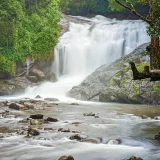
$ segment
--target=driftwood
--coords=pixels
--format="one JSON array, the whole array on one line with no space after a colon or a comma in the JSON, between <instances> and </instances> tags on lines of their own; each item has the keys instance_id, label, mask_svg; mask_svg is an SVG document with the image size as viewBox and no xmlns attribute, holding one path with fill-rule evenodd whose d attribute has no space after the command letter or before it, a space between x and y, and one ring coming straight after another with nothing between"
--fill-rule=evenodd
<instances>
[{"instance_id":1,"label":"driftwood","mask_svg":"<svg viewBox=\"0 0 160 160\"><path fill-rule=\"evenodd\" d=\"M137 80L149 78L152 80L150 81L160 81L160 70L151 70L150 72L149 67L150 66L145 66L143 72L139 72L136 67L134 62L129 62L130 65L133 73L133 80Z\"/></svg>"}]
</instances>

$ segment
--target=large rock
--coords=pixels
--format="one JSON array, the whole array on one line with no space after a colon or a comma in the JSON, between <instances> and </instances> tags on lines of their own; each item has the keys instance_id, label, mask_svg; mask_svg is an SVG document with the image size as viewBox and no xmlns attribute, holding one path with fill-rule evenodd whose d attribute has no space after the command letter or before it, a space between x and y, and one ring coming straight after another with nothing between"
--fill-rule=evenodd
<instances>
[{"instance_id":1,"label":"large rock","mask_svg":"<svg viewBox=\"0 0 160 160\"><path fill-rule=\"evenodd\" d=\"M56 76L52 71L47 77L47 81L48 79L49 81L54 82L58 81L57 77Z\"/></svg>"},{"instance_id":2,"label":"large rock","mask_svg":"<svg viewBox=\"0 0 160 160\"><path fill-rule=\"evenodd\" d=\"M123 75L124 68L128 67L127 68L129 72L130 69L127 62L132 61L137 61L137 59L141 59L142 61L149 58L146 55L146 48L148 45L148 43L142 45L137 48L131 53L130 54L119 59L109 65L104 65L99 68L85 79L79 86L76 86L71 89L68 95L74 98L82 100L90 100L102 94L102 92L106 91L106 88L110 82L110 81L114 75L115 75L119 72L122 72ZM118 78L114 80L118 82L116 83L119 83L121 76L117 77L114 78ZM115 99L115 96L111 97L115 102L121 98ZM104 97L103 100L102 99L102 95L100 99L102 101L105 101ZM131 81L132 76L131 75L131 73L129 78ZM112 88L110 88L110 92L112 92ZM117 90L117 88L115 88L115 93ZM108 100L108 99L106 100L107 102Z\"/></svg>"},{"instance_id":3,"label":"large rock","mask_svg":"<svg viewBox=\"0 0 160 160\"><path fill-rule=\"evenodd\" d=\"M23 93L28 86L32 84L24 77L17 77L15 78L14 78L10 80L1 80L0 83L0 96L7 95L12 95L16 93Z\"/></svg>"},{"instance_id":4,"label":"large rock","mask_svg":"<svg viewBox=\"0 0 160 160\"><path fill-rule=\"evenodd\" d=\"M160 81L153 82L149 79L139 80L132 80L132 73L131 69L129 65L129 61L134 61L139 71L142 72L144 68L145 65L149 65L149 56L147 52L146 53L146 48L148 44L143 44L134 50L133 52L126 56L119 59L112 63L108 66L105 65L99 68L93 73L86 78L79 86L73 87L69 94L72 97L83 100L89 100L97 96L98 94L99 98L99 101L106 102L116 102L129 103L148 104L159 105L160 103Z\"/></svg>"},{"instance_id":5,"label":"large rock","mask_svg":"<svg viewBox=\"0 0 160 160\"><path fill-rule=\"evenodd\" d=\"M21 104L15 103L11 103L9 106L10 109L19 110L28 110L28 107L25 106Z\"/></svg>"},{"instance_id":6,"label":"large rock","mask_svg":"<svg viewBox=\"0 0 160 160\"><path fill-rule=\"evenodd\" d=\"M75 159L71 156L63 156L58 159L59 160L73 160Z\"/></svg>"},{"instance_id":7,"label":"large rock","mask_svg":"<svg viewBox=\"0 0 160 160\"><path fill-rule=\"evenodd\" d=\"M41 81L45 79L45 75L41 70L34 68L30 71L29 75L32 76L36 76L39 81Z\"/></svg>"}]
</instances>

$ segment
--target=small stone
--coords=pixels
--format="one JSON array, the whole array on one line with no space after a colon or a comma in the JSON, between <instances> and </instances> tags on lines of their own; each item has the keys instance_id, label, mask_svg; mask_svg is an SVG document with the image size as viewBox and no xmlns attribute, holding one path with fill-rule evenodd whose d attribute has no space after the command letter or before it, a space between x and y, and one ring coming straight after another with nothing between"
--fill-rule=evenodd
<instances>
[{"instance_id":1,"label":"small stone","mask_svg":"<svg viewBox=\"0 0 160 160\"><path fill-rule=\"evenodd\" d=\"M48 117L46 120L50 122L57 122L58 120L56 118Z\"/></svg>"},{"instance_id":2,"label":"small stone","mask_svg":"<svg viewBox=\"0 0 160 160\"><path fill-rule=\"evenodd\" d=\"M81 133L78 131L72 131L72 133Z\"/></svg>"},{"instance_id":3,"label":"small stone","mask_svg":"<svg viewBox=\"0 0 160 160\"><path fill-rule=\"evenodd\" d=\"M157 116L153 118L156 120L160 120L160 116Z\"/></svg>"},{"instance_id":4,"label":"small stone","mask_svg":"<svg viewBox=\"0 0 160 160\"><path fill-rule=\"evenodd\" d=\"M76 124L74 125L80 124L80 122L72 122L72 124Z\"/></svg>"},{"instance_id":5,"label":"small stone","mask_svg":"<svg viewBox=\"0 0 160 160\"><path fill-rule=\"evenodd\" d=\"M121 142L121 140L119 139L113 139L109 140L107 144L116 145L120 144Z\"/></svg>"},{"instance_id":6,"label":"small stone","mask_svg":"<svg viewBox=\"0 0 160 160\"><path fill-rule=\"evenodd\" d=\"M66 157L68 156L63 156L58 159L59 160L73 160L75 159L71 156Z\"/></svg>"},{"instance_id":7,"label":"small stone","mask_svg":"<svg viewBox=\"0 0 160 160\"><path fill-rule=\"evenodd\" d=\"M41 133L40 132L34 129L30 128L28 128L28 134L27 132L28 135L27 136L31 135L33 136L37 136Z\"/></svg>"},{"instance_id":8,"label":"small stone","mask_svg":"<svg viewBox=\"0 0 160 160\"><path fill-rule=\"evenodd\" d=\"M4 107L4 103L0 102L0 107Z\"/></svg>"},{"instance_id":9,"label":"small stone","mask_svg":"<svg viewBox=\"0 0 160 160\"><path fill-rule=\"evenodd\" d=\"M72 136L68 139L75 140L77 140L80 141L84 139L78 134Z\"/></svg>"},{"instance_id":10,"label":"small stone","mask_svg":"<svg viewBox=\"0 0 160 160\"><path fill-rule=\"evenodd\" d=\"M42 122L34 119L30 119L30 121L29 119L30 125L42 125Z\"/></svg>"},{"instance_id":11,"label":"small stone","mask_svg":"<svg viewBox=\"0 0 160 160\"><path fill-rule=\"evenodd\" d=\"M149 117L145 115L142 115L141 118L143 119L147 119Z\"/></svg>"},{"instance_id":12,"label":"small stone","mask_svg":"<svg viewBox=\"0 0 160 160\"><path fill-rule=\"evenodd\" d=\"M43 115L41 114L37 114L35 115L31 115L30 118L35 119L43 119Z\"/></svg>"},{"instance_id":13,"label":"small stone","mask_svg":"<svg viewBox=\"0 0 160 160\"><path fill-rule=\"evenodd\" d=\"M80 105L77 103L72 103L69 105Z\"/></svg>"},{"instance_id":14,"label":"small stone","mask_svg":"<svg viewBox=\"0 0 160 160\"><path fill-rule=\"evenodd\" d=\"M132 157L126 160L143 160L143 159L139 157L139 158L132 156L134 157Z\"/></svg>"},{"instance_id":15,"label":"small stone","mask_svg":"<svg viewBox=\"0 0 160 160\"><path fill-rule=\"evenodd\" d=\"M34 109L34 108L33 104L29 102L25 102L24 105L26 107L29 109Z\"/></svg>"},{"instance_id":16,"label":"small stone","mask_svg":"<svg viewBox=\"0 0 160 160\"><path fill-rule=\"evenodd\" d=\"M82 115L87 116L95 116L95 113L91 113L93 112L89 113L85 113Z\"/></svg>"},{"instance_id":17,"label":"small stone","mask_svg":"<svg viewBox=\"0 0 160 160\"><path fill-rule=\"evenodd\" d=\"M34 98L43 98L39 95L38 95Z\"/></svg>"},{"instance_id":18,"label":"small stone","mask_svg":"<svg viewBox=\"0 0 160 160\"><path fill-rule=\"evenodd\" d=\"M63 132L70 132L70 130L68 129L59 128L58 131Z\"/></svg>"},{"instance_id":19,"label":"small stone","mask_svg":"<svg viewBox=\"0 0 160 160\"><path fill-rule=\"evenodd\" d=\"M24 119L19 121L19 123L28 123L29 118L28 120L28 118L24 118Z\"/></svg>"},{"instance_id":20,"label":"small stone","mask_svg":"<svg viewBox=\"0 0 160 160\"><path fill-rule=\"evenodd\" d=\"M55 98L46 98L43 100L50 101L54 101L52 102L56 101L59 101L59 99Z\"/></svg>"},{"instance_id":21,"label":"small stone","mask_svg":"<svg viewBox=\"0 0 160 160\"><path fill-rule=\"evenodd\" d=\"M44 128L44 130L55 130L52 128L46 128L48 127Z\"/></svg>"}]
</instances>

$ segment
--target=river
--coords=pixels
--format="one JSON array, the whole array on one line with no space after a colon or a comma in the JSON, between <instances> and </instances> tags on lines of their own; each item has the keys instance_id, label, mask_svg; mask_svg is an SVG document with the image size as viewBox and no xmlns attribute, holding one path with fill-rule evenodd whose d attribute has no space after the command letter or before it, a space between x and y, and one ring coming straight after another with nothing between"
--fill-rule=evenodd
<instances>
[{"instance_id":1,"label":"river","mask_svg":"<svg viewBox=\"0 0 160 160\"><path fill-rule=\"evenodd\" d=\"M125 20L123 21L118 21L115 19L108 19L101 16L97 16L89 20L92 22L85 24L77 24L71 23L69 31L61 37L55 51L55 60L53 64L53 70L56 74L58 78L58 82L54 83L46 82L39 86L29 87L23 95L8 97L3 97L3 99L11 100L12 99L20 99L26 97L33 98L37 95L44 97L42 98L51 97L57 98L60 100L53 109L44 110L12 111L13 115L17 117L1 117L0 126L7 126L13 129L17 129L28 126L28 124L17 123L32 114L40 113L47 117L47 116L56 117L59 121L55 123L49 123L33 127L40 131L40 135L32 138L28 138L23 135L17 135L16 133L1 135L0 142L0 159L5 160L58 160L59 157L63 155L72 155L77 160L121 160L135 156L143 158L145 160L160 160L159 142L154 139L154 135L158 133L160 125L159 120L155 120L154 117L160 115L160 112L156 106L151 106L124 104L108 103L85 102L66 97L67 93L73 86L77 85L83 81L85 77L91 73L97 68L104 64L109 64L120 57L129 53L139 45L149 41L149 38L146 32L146 24L140 20L134 21ZM79 142L68 138L75 134L71 132L66 133L58 132L59 128L69 129L73 131L79 131L80 136L96 140L97 144L85 142ZM89 113L91 112L96 113L97 117L93 116L84 116L83 113ZM9 108L5 107L0 109L1 113ZM52 130L44 130L45 126L54 129ZM76 102L80 105L71 105L72 102ZM71 124L74 122L80 122L77 124ZM115 143L118 140L120 144Z\"/></svg>"}]
</instances>

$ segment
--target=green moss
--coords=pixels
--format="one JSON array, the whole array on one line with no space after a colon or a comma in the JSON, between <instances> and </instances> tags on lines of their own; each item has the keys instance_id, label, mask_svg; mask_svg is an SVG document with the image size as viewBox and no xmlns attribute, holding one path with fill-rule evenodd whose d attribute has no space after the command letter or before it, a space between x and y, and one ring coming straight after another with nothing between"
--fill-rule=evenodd
<instances>
[{"instance_id":1,"label":"green moss","mask_svg":"<svg viewBox=\"0 0 160 160\"><path fill-rule=\"evenodd\" d=\"M159 93L160 93L160 86L154 85L153 90Z\"/></svg>"},{"instance_id":2,"label":"green moss","mask_svg":"<svg viewBox=\"0 0 160 160\"><path fill-rule=\"evenodd\" d=\"M135 84L133 87L134 91L134 95L132 96L136 96L140 94L139 91L139 86L138 88Z\"/></svg>"},{"instance_id":3,"label":"green moss","mask_svg":"<svg viewBox=\"0 0 160 160\"><path fill-rule=\"evenodd\" d=\"M144 70L145 65L146 66L150 66L150 64L148 63L142 63L140 64L136 64L136 66L139 72L143 72Z\"/></svg>"}]
</instances>

